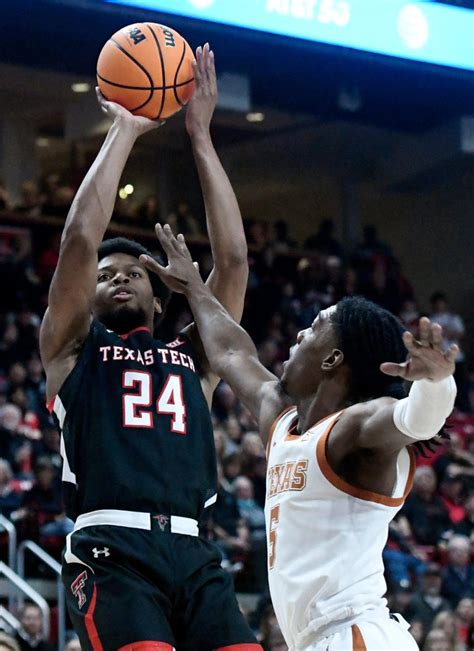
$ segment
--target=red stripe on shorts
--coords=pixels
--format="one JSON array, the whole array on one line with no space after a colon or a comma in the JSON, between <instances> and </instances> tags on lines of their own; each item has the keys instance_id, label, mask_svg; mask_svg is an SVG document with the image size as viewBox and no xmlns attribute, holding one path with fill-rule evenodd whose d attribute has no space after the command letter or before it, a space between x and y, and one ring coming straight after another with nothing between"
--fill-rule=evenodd
<instances>
[{"instance_id":1,"label":"red stripe on shorts","mask_svg":"<svg viewBox=\"0 0 474 651\"><path fill-rule=\"evenodd\" d=\"M118 651L174 651L174 647L166 643L154 641L142 641L138 642L135 642L119 648Z\"/></svg>"},{"instance_id":2,"label":"red stripe on shorts","mask_svg":"<svg viewBox=\"0 0 474 651\"><path fill-rule=\"evenodd\" d=\"M93 651L103 651L103 647L101 642L99 636L94 619L94 613L96 604L97 594L97 589L95 584L94 586L92 597L89 607L85 616L85 624L88 636L92 646Z\"/></svg>"}]
</instances>

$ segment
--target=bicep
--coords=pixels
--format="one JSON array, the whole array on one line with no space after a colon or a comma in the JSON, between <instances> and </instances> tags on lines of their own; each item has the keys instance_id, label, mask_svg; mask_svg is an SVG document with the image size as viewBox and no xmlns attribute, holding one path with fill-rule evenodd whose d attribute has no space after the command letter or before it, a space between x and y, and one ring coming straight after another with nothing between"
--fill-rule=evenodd
<instances>
[{"instance_id":1,"label":"bicep","mask_svg":"<svg viewBox=\"0 0 474 651\"><path fill-rule=\"evenodd\" d=\"M67 239L62 242L58 264L50 286L48 298L48 308L42 323L40 340L41 352L43 359L46 364L72 345L85 338L89 329L91 318L91 311L95 294L97 267L97 253L87 238L76 237Z\"/></svg>"}]
</instances>

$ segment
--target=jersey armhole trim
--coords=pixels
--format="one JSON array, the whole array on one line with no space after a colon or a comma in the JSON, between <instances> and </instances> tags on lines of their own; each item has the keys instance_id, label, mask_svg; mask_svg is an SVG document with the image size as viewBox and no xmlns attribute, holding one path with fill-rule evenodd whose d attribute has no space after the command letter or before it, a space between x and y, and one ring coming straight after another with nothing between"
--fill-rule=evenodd
<instances>
[{"instance_id":1,"label":"jersey armhole trim","mask_svg":"<svg viewBox=\"0 0 474 651\"><path fill-rule=\"evenodd\" d=\"M337 489L351 496L362 500L376 503L391 507L400 507L404 502L406 497L412 488L415 469L415 457L412 450L408 449L410 457L410 467L406 484L403 496L396 498L390 497L374 492L353 486L337 475L337 473L331 468L327 459L326 448L330 433L340 418L336 418L328 427L324 434L319 438L316 449L316 458L320 469L325 478Z\"/></svg>"},{"instance_id":2,"label":"jersey armhole trim","mask_svg":"<svg viewBox=\"0 0 474 651\"><path fill-rule=\"evenodd\" d=\"M267 458L268 458L272 441L276 428L283 417L285 415L291 410L295 409L294 405L286 408L277 416L271 426L267 443L266 448L266 454Z\"/></svg>"}]
</instances>

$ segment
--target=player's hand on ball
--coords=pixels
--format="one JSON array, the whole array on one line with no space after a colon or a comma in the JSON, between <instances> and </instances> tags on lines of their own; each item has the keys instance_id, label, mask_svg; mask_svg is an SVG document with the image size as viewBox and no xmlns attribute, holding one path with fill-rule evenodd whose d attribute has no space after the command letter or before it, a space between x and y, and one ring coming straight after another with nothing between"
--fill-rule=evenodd
<instances>
[{"instance_id":1,"label":"player's hand on ball","mask_svg":"<svg viewBox=\"0 0 474 651\"><path fill-rule=\"evenodd\" d=\"M217 102L218 97L214 55L207 42L203 47L198 47L196 51L196 60L193 64L193 70L195 81L195 89L187 108L185 121L187 130L191 136L201 131L205 131L209 130L210 124Z\"/></svg>"},{"instance_id":2,"label":"player's hand on ball","mask_svg":"<svg viewBox=\"0 0 474 651\"><path fill-rule=\"evenodd\" d=\"M455 369L455 361L460 349L455 344L451 345L447 351L443 351L443 334L442 327L436 323L432 323L428 318L422 317L419 323L419 337L418 341L410 332L403 333L403 340L409 354L406 363L400 364L387 362L381 365L381 371L388 375L401 377L409 381L424 379L429 379L433 381L439 381L452 375Z\"/></svg>"},{"instance_id":3,"label":"player's hand on ball","mask_svg":"<svg viewBox=\"0 0 474 651\"><path fill-rule=\"evenodd\" d=\"M111 102L105 99L97 86L96 89L96 95L100 106L105 115L115 122L118 121L124 125L130 126L136 134L138 136L155 129L161 126L165 122L152 120L144 117L134 115L125 108L115 102Z\"/></svg>"},{"instance_id":4,"label":"player's hand on ball","mask_svg":"<svg viewBox=\"0 0 474 651\"><path fill-rule=\"evenodd\" d=\"M161 265L155 260L145 255L140 255L140 262L150 271L158 275L163 282L173 291L180 293L188 293L194 284L203 282L200 276L197 263L193 263L191 255L186 245L183 235L179 235L175 237L168 223L163 227L158 223L155 228L156 233L162 247L168 258L168 265L165 267Z\"/></svg>"}]
</instances>

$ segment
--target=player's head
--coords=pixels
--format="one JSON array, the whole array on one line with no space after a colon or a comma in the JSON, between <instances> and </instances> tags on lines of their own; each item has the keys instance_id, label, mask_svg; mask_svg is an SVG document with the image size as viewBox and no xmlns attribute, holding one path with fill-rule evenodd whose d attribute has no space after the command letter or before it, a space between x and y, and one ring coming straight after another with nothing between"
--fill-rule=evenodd
<instances>
[{"instance_id":1,"label":"player's head","mask_svg":"<svg viewBox=\"0 0 474 651\"><path fill-rule=\"evenodd\" d=\"M170 291L161 281L158 277L149 273L139 260L141 254L154 257L147 249L137 242L123 238L114 238L103 242L99 248L98 255L98 268L96 293L94 305L94 316L112 330L118 333L124 333L151 322L156 325L163 316L170 298Z\"/></svg>"},{"instance_id":2,"label":"player's head","mask_svg":"<svg viewBox=\"0 0 474 651\"><path fill-rule=\"evenodd\" d=\"M384 374L380 370L380 365L385 361L404 362L407 353L402 340L403 330L398 320L391 313L377 305L361 297L350 297L342 300L336 305L320 312L311 326L298 334L297 344L292 350L289 361L285 363L282 384L286 391L298 401L315 394L323 380L332 380L338 387L345 386L345 398L353 402L366 400L384 396L403 397L405 393L402 381Z\"/></svg>"}]
</instances>

